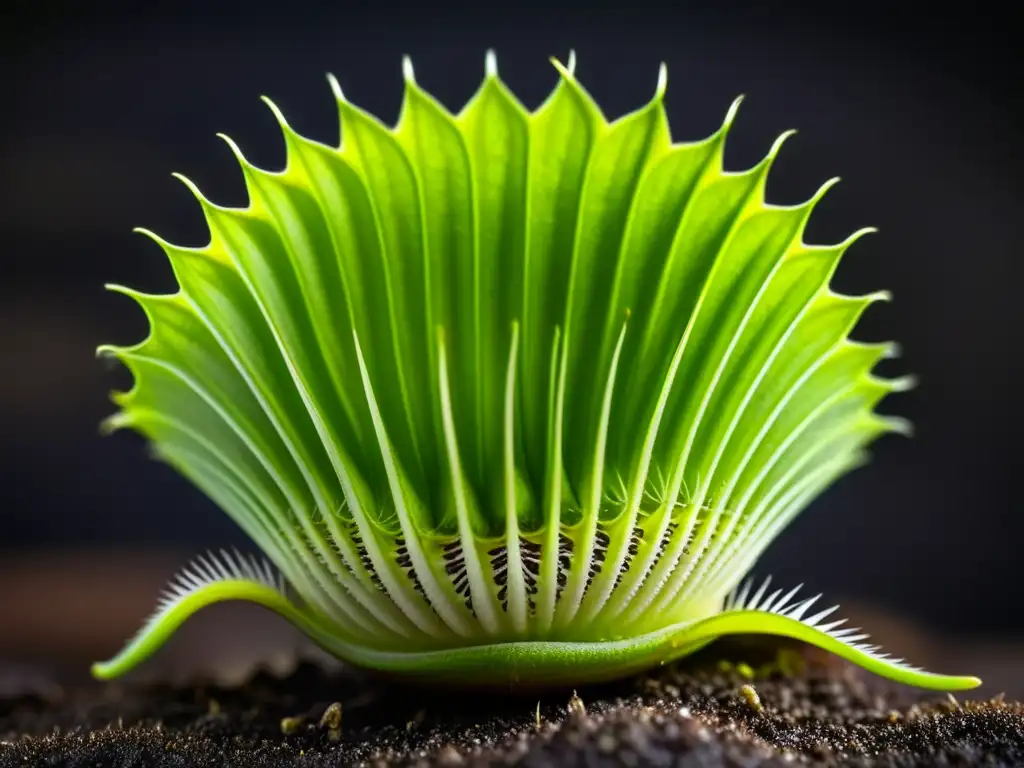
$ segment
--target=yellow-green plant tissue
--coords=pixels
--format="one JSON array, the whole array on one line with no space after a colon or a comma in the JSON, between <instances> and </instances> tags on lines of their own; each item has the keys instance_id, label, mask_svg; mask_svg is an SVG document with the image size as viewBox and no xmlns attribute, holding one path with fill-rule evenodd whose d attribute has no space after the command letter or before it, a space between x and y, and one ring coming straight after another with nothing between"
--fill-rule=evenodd
<instances>
[{"instance_id":1,"label":"yellow-green plant tissue","mask_svg":"<svg viewBox=\"0 0 1024 768\"><path fill-rule=\"evenodd\" d=\"M723 635L760 632L805 640L889 678L923 687L954 690L977 686L977 678L931 674L887 655L796 591L740 583L766 547L804 507L840 476L864 462L867 445L884 433L908 431L905 421L874 412L878 401L912 382L871 373L895 345L852 341L848 335L865 308L888 295L842 296L828 286L842 255L867 229L831 246L803 243L805 224L831 181L801 205L767 204L764 183L785 136L749 171L725 172L722 152L740 100L712 136L690 143L673 142L666 117L664 67L648 104L611 123L574 75L571 56L547 99L532 113L505 86L489 53L483 83L463 110L454 116L417 84L410 61L404 61L404 103L394 129L349 102L331 78L342 126L340 148L299 136L269 100L287 145L287 166L277 173L253 167L229 138L249 191L247 208L226 208L209 201L183 176L204 211L211 238L204 247L179 247L149 233L170 260L179 288L167 296L110 286L138 302L149 317L150 334L141 344L100 348L129 367L135 382L105 426L141 431L161 458L198 486L242 527L263 556L201 556L174 579L153 617L118 656L93 668L99 678L114 678L148 657L192 613L218 600L252 600L286 617L326 650L351 664L408 677L467 684L571 684L619 677L679 658Z\"/></svg>"}]
</instances>

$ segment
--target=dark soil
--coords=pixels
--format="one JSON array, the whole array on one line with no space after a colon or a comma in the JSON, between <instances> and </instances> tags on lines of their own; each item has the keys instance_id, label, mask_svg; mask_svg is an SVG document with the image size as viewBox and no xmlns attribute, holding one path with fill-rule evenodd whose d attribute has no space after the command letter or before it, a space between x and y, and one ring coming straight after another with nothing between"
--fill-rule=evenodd
<instances>
[{"instance_id":1,"label":"dark soil","mask_svg":"<svg viewBox=\"0 0 1024 768\"><path fill-rule=\"evenodd\" d=\"M534 693L441 691L400 686L346 671L329 672L305 662L283 680L261 671L241 687L84 685L61 688L44 682L0 703L0 765L91 766L223 766L326 765L713 766L840 765L861 766L1024 765L1024 706L1000 700L973 702L897 686L804 648L738 642L714 646L688 662L615 684L570 691Z\"/></svg>"}]
</instances>

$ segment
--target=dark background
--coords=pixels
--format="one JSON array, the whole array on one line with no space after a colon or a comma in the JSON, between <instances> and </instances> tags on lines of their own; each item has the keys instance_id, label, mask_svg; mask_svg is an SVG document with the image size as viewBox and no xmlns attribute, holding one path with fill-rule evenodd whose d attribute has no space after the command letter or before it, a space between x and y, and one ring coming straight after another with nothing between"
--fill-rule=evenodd
<instances>
[{"instance_id":1,"label":"dark background","mask_svg":"<svg viewBox=\"0 0 1024 768\"><path fill-rule=\"evenodd\" d=\"M400 56L411 54L419 81L453 111L462 106L482 78L485 48L495 47L502 76L529 107L537 106L557 80L547 56L578 52L577 74L611 118L642 105L654 90L658 62L669 63L667 110L677 139L698 140L716 128L736 94L747 94L727 148L727 167L738 170L760 159L780 131L797 128L770 177L769 198L778 204L802 201L831 175L844 177L811 219L810 241L833 242L867 224L881 229L849 251L834 286L851 292L891 288L896 302L872 309L855 335L864 340L897 339L905 354L889 371L919 374L919 389L890 399L882 409L908 416L918 427L913 440L889 437L876 444L874 463L843 480L809 508L775 543L757 571L900 611L942 629L1000 633L1024 631L1020 581L1024 520L1018 504L1022 473L1016 450L1023 424L1021 361L1022 127L1013 24L976 3L943 16L902 15L858 3L848 11L772 4L771 12L714 5L719 10L669 10L623 1L616 10L493 10L336 5L333 13L308 11L293 3L247 3L230 12L188 3L89 14L54 3L0 19L0 559L56 547L180 547L189 550L242 541L230 520L170 469L149 459L142 440L127 432L101 439L96 424L112 410L106 393L129 385L127 374L93 359L97 344L141 340L145 321L132 302L102 290L111 281L154 292L174 289L170 271L158 250L129 229L143 225L175 242L198 246L207 236L197 204L169 172L182 171L220 204L244 203L241 175L216 131L228 132L257 165L279 167L284 151L275 122L258 96L270 95L300 133L336 144L338 119L324 73L334 72L353 101L393 123L401 98Z\"/></svg>"}]
</instances>

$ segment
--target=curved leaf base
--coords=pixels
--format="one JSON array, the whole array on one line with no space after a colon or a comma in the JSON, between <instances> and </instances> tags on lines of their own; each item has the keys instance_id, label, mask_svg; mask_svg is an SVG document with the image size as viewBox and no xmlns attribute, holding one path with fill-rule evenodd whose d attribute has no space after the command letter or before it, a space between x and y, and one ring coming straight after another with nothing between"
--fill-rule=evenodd
<instances>
[{"instance_id":1,"label":"curved leaf base","mask_svg":"<svg viewBox=\"0 0 1024 768\"><path fill-rule=\"evenodd\" d=\"M762 610L727 610L706 620L671 625L635 638L602 642L525 641L471 646L424 652L390 652L358 646L338 640L321 620L290 602L280 591L264 583L239 578L209 583L181 596L158 613L115 658L92 665L93 676L106 680L122 675L151 656L189 616L211 604L228 600L249 600L274 611L301 629L325 650L354 665L404 678L460 686L540 686L573 685L613 680L682 658L723 636L737 634L767 634L797 639L823 648L874 673L912 686L949 691L971 689L982 683L977 677L938 675L890 661L841 640L824 631L793 618Z\"/></svg>"}]
</instances>

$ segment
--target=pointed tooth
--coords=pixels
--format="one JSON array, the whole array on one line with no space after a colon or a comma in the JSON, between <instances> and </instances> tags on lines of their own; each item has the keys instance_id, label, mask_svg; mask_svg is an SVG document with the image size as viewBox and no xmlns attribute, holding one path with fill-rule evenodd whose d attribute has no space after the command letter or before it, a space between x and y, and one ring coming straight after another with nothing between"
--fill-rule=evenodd
<instances>
[{"instance_id":1,"label":"pointed tooth","mask_svg":"<svg viewBox=\"0 0 1024 768\"><path fill-rule=\"evenodd\" d=\"M232 556L225 550L222 549L220 551L220 559L223 564L225 569L230 573L232 578L238 578L242 576L241 570Z\"/></svg>"},{"instance_id":2,"label":"pointed tooth","mask_svg":"<svg viewBox=\"0 0 1024 768\"><path fill-rule=\"evenodd\" d=\"M248 558L240 560L240 561L247 577L256 581L263 581L260 577L259 571L254 568L252 561Z\"/></svg>"},{"instance_id":3,"label":"pointed tooth","mask_svg":"<svg viewBox=\"0 0 1024 768\"><path fill-rule=\"evenodd\" d=\"M843 618L818 626L817 629L830 634L840 626L849 620L845 618Z\"/></svg>"},{"instance_id":4,"label":"pointed tooth","mask_svg":"<svg viewBox=\"0 0 1024 768\"><path fill-rule=\"evenodd\" d=\"M733 606L740 609L746 608L746 598L753 584L753 578L748 578L742 586L737 594L736 600Z\"/></svg>"},{"instance_id":5,"label":"pointed tooth","mask_svg":"<svg viewBox=\"0 0 1024 768\"><path fill-rule=\"evenodd\" d=\"M749 610L759 610L760 603L771 582L771 576L768 576L754 596L751 599L749 606Z\"/></svg>"},{"instance_id":6,"label":"pointed tooth","mask_svg":"<svg viewBox=\"0 0 1024 768\"><path fill-rule=\"evenodd\" d=\"M790 609L790 603L803 586L802 582L792 589L792 590L779 600L778 604L774 607L773 611L777 613L784 613Z\"/></svg>"},{"instance_id":7,"label":"pointed tooth","mask_svg":"<svg viewBox=\"0 0 1024 768\"><path fill-rule=\"evenodd\" d=\"M820 593L809 598L798 605L788 616L796 620L802 621L802 618L807 611L823 594Z\"/></svg>"},{"instance_id":8,"label":"pointed tooth","mask_svg":"<svg viewBox=\"0 0 1024 768\"><path fill-rule=\"evenodd\" d=\"M226 580L233 578L233 575L227 565L215 554L211 552L211 560L219 576Z\"/></svg>"},{"instance_id":9,"label":"pointed tooth","mask_svg":"<svg viewBox=\"0 0 1024 768\"><path fill-rule=\"evenodd\" d=\"M208 581L215 580L216 576L214 571L211 566L203 555L199 555L194 562L193 567L195 573L200 577L201 581Z\"/></svg>"},{"instance_id":10,"label":"pointed tooth","mask_svg":"<svg viewBox=\"0 0 1024 768\"><path fill-rule=\"evenodd\" d=\"M778 589L772 593L766 599L761 609L768 612L774 612L775 604L778 597L782 592L782 589Z\"/></svg>"},{"instance_id":11,"label":"pointed tooth","mask_svg":"<svg viewBox=\"0 0 1024 768\"><path fill-rule=\"evenodd\" d=\"M818 613L811 617L804 620L805 624L815 627L817 627L822 620L836 611L839 607L837 604Z\"/></svg>"}]
</instances>

